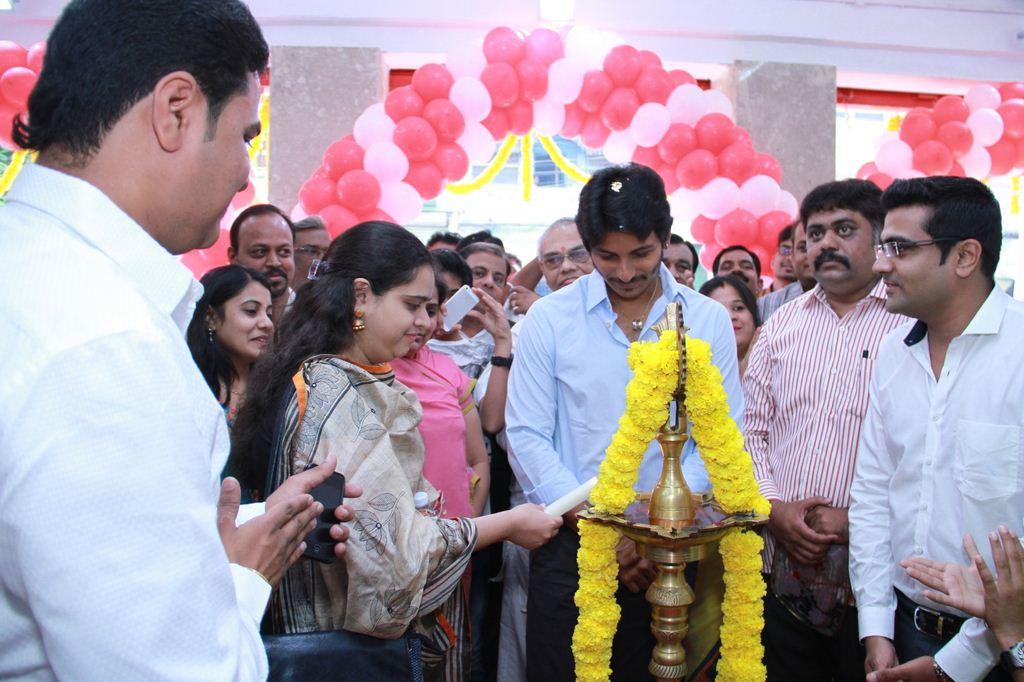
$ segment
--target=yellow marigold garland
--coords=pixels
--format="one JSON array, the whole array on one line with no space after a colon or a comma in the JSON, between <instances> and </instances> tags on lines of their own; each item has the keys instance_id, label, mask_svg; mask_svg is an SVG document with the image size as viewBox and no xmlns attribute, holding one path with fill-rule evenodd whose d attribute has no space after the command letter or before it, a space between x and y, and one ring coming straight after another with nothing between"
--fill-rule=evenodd
<instances>
[{"instance_id":1,"label":"yellow marigold garland","mask_svg":"<svg viewBox=\"0 0 1024 682\"><path fill-rule=\"evenodd\" d=\"M635 498L634 488L644 453L666 419L667 407L678 379L678 355L675 332L664 332L657 342L637 342L630 346L629 363L635 375L626 388L626 409L600 467L598 481L590 497L596 510L619 515ZM767 515L770 506L758 491L751 459L744 449L744 438L730 416L720 371L712 364L710 347L705 341L686 337L687 375L685 405L717 499L726 512L753 511ZM764 583L760 575L762 540L756 533L732 531L720 542L726 589L722 605L721 654L717 672L722 682L765 680L762 644ZM619 536L613 528L585 520L580 521L580 547L577 558L581 580L574 600L580 612L573 639L577 681L606 681L610 675L611 645L620 615L615 596L617 585L617 565L614 552Z\"/></svg>"}]
</instances>

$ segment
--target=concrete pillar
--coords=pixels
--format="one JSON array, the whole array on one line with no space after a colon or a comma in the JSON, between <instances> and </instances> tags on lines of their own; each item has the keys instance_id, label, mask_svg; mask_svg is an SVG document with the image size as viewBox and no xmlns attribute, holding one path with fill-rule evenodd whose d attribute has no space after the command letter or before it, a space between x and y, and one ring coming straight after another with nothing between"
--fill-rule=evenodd
<instances>
[{"instance_id":1,"label":"concrete pillar","mask_svg":"<svg viewBox=\"0 0 1024 682\"><path fill-rule=\"evenodd\" d=\"M758 151L770 153L779 160L783 171L783 188L793 193L798 202L815 186L835 179L836 113L836 67L830 66L768 62L736 61L723 78L715 81L713 86L729 95L735 106L736 122L749 131Z\"/></svg>"},{"instance_id":2,"label":"concrete pillar","mask_svg":"<svg viewBox=\"0 0 1024 682\"><path fill-rule=\"evenodd\" d=\"M269 172L269 201L289 212L296 203L300 186L320 164L323 153L330 143L351 132L356 119L368 106L382 101L386 91L386 72L379 49L362 48L274 46L272 50L271 95L270 113L271 125Z\"/></svg>"}]
</instances>

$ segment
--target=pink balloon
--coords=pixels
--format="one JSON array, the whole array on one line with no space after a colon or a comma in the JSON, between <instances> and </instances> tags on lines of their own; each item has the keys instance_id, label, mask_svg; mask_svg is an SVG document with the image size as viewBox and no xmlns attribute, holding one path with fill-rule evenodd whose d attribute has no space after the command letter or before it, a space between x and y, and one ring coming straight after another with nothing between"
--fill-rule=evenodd
<instances>
[{"instance_id":1,"label":"pink balloon","mask_svg":"<svg viewBox=\"0 0 1024 682\"><path fill-rule=\"evenodd\" d=\"M726 116L730 121L734 121L734 111L732 102L725 94L717 90L709 90L704 92L705 99L707 103L707 109L708 113L720 113Z\"/></svg>"},{"instance_id":2,"label":"pink balloon","mask_svg":"<svg viewBox=\"0 0 1024 682\"><path fill-rule=\"evenodd\" d=\"M583 85L585 70L578 62L562 57L551 64L548 71L548 91L553 101L564 105L575 101L581 92Z\"/></svg>"},{"instance_id":3,"label":"pink balloon","mask_svg":"<svg viewBox=\"0 0 1024 682\"><path fill-rule=\"evenodd\" d=\"M901 177L912 167L913 157L913 151L911 147L901 140L893 140L886 143L879 149L876 164L879 171L893 177Z\"/></svg>"},{"instance_id":4,"label":"pink balloon","mask_svg":"<svg viewBox=\"0 0 1024 682\"><path fill-rule=\"evenodd\" d=\"M472 164L481 165L486 163L494 155L496 144L489 131L481 123L468 123L463 133L458 139L456 143L463 148Z\"/></svg>"},{"instance_id":5,"label":"pink balloon","mask_svg":"<svg viewBox=\"0 0 1024 682\"><path fill-rule=\"evenodd\" d=\"M454 141L462 134L465 128L465 120L459 109L449 99L435 99L427 104L423 109L422 117L433 127L440 141Z\"/></svg>"},{"instance_id":6,"label":"pink balloon","mask_svg":"<svg viewBox=\"0 0 1024 682\"><path fill-rule=\"evenodd\" d=\"M753 148L744 142L734 142L721 151L718 156L719 174L741 184L753 177L757 168L757 154Z\"/></svg>"},{"instance_id":7,"label":"pink balloon","mask_svg":"<svg viewBox=\"0 0 1024 682\"><path fill-rule=\"evenodd\" d=\"M969 151L958 160L966 175L978 179L983 179L989 176L992 168L992 160L987 150L979 144L975 143Z\"/></svg>"},{"instance_id":8,"label":"pink balloon","mask_svg":"<svg viewBox=\"0 0 1024 682\"><path fill-rule=\"evenodd\" d=\"M697 85L697 80L687 71L680 69L672 69L668 73L674 88L688 84L693 85Z\"/></svg>"},{"instance_id":9,"label":"pink balloon","mask_svg":"<svg viewBox=\"0 0 1024 682\"><path fill-rule=\"evenodd\" d=\"M784 212L795 220L799 215L799 205L795 197L789 191L781 190L776 203L775 210Z\"/></svg>"},{"instance_id":10,"label":"pink balloon","mask_svg":"<svg viewBox=\"0 0 1024 682\"><path fill-rule=\"evenodd\" d=\"M533 125L536 132L541 135L548 136L558 135L565 121L565 106L557 102L549 96L533 103Z\"/></svg>"},{"instance_id":11,"label":"pink balloon","mask_svg":"<svg viewBox=\"0 0 1024 682\"><path fill-rule=\"evenodd\" d=\"M332 239L336 237L359 222L357 215L345 207L336 204L332 204L323 208L319 214L326 224L328 233Z\"/></svg>"},{"instance_id":12,"label":"pink balloon","mask_svg":"<svg viewBox=\"0 0 1024 682\"><path fill-rule=\"evenodd\" d=\"M458 181L465 177L469 169L469 160L467 155L461 147L453 143L440 143L432 161L442 172L448 181Z\"/></svg>"},{"instance_id":13,"label":"pink balloon","mask_svg":"<svg viewBox=\"0 0 1024 682\"><path fill-rule=\"evenodd\" d=\"M395 144L403 152L409 161L423 161L431 158L437 148L438 138L432 126L424 119L420 117L407 117L397 123L394 132L393 139Z\"/></svg>"},{"instance_id":14,"label":"pink balloon","mask_svg":"<svg viewBox=\"0 0 1024 682\"><path fill-rule=\"evenodd\" d=\"M683 123L693 127L707 111L707 104L703 92L697 85L685 84L677 87L671 92L666 103L674 123Z\"/></svg>"},{"instance_id":15,"label":"pink balloon","mask_svg":"<svg viewBox=\"0 0 1024 682\"><path fill-rule=\"evenodd\" d=\"M434 63L429 63L417 68L412 77L412 87L426 103L436 99L447 98L455 79L445 66Z\"/></svg>"},{"instance_id":16,"label":"pink balloon","mask_svg":"<svg viewBox=\"0 0 1024 682\"><path fill-rule=\"evenodd\" d=\"M255 187L250 177L250 180L245 187L239 192L235 194L231 201L231 207L237 209L244 208L252 204L255 198Z\"/></svg>"},{"instance_id":17,"label":"pink balloon","mask_svg":"<svg viewBox=\"0 0 1024 682\"><path fill-rule=\"evenodd\" d=\"M1014 99L1024 99L1024 82L1018 82L1006 82L998 88L1000 94L1003 101Z\"/></svg>"},{"instance_id":18,"label":"pink balloon","mask_svg":"<svg viewBox=\"0 0 1024 682\"><path fill-rule=\"evenodd\" d=\"M401 181L409 171L409 160L398 146L390 142L379 142L366 150L363 165L366 171L372 174L381 185Z\"/></svg>"},{"instance_id":19,"label":"pink balloon","mask_svg":"<svg viewBox=\"0 0 1024 682\"><path fill-rule=\"evenodd\" d=\"M415 189L409 184L402 182L398 182L381 187L378 207L392 217L396 223L401 224L413 221L419 214L422 208L422 199Z\"/></svg>"},{"instance_id":20,"label":"pink balloon","mask_svg":"<svg viewBox=\"0 0 1024 682\"><path fill-rule=\"evenodd\" d=\"M718 220L738 207L740 195L740 190L736 183L726 178L716 177L709 182L698 192L698 207L702 215Z\"/></svg>"},{"instance_id":21,"label":"pink balloon","mask_svg":"<svg viewBox=\"0 0 1024 682\"><path fill-rule=\"evenodd\" d=\"M652 147L659 143L667 133L671 124L671 118L668 110L664 105L653 102L649 102L640 105L633 117L628 130L636 145Z\"/></svg>"},{"instance_id":22,"label":"pink balloon","mask_svg":"<svg viewBox=\"0 0 1024 682\"><path fill-rule=\"evenodd\" d=\"M672 81L667 72L661 67L644 68L634 84L634 88L642 102L654 102L665 105L673 89Z\"/></svg>"},{"instance_id":23,"label":"pink balloon","mask_svg":"<svg viewBox=\"0 0 1024 682\"><path fill-rule=\"evenodd\" d=\"M940 98L936 102L933 108L932 117L936 125L940 126L950 121L965 122L970 113L970 109L963 97L948 95Z\"/></svg>"},{"instance_id":24,"label":"pink balloon","mask_svg":"<svg viewBox=\"0 0 1024 682\"><path fill-rule=\"evenodd\" d=\"M1010 99L1005 101L998 107L997 111L1004 123L1004 132L1006 137L1010 139L1015 140L1024 138L1024 99Z\"/></svg>"},{"instance_id":25,"label":"pink balloon","mask_svg":"<svg viewBox=\"0 0 1024 682\"><path fill-rule=\"evenodd\" d=\"M0 40L0 75L10 69L16 67L23 67L27 66L27 58L28 54L25 48L12 41L6 40Z\"/></svg>"},{"instance_id":26,"label":"pink balloon","mask_svg":"<svg viewBox=\"0 0 1024 682\"><path fill-rule=\"evenodd\" d=\"M356 142L365 149L378 142L385 141L391 141L396 124L386 113L384 103L380 102L370 106L356 119L353 129L353 135Z\"/></svg>"},{"instance_id":27,"label":"pink balloon","mask_svg":"<svg viewBox=\"0 0 1024 682\"><path fill-rule=\"evenodd\" d=\"M676 166L676 176L682 187L691 190L700 190L718 175L717 158L711 151L703 149L695 149L684 156Z\"/></svg>"},{"instance_id":28,"label":"pink balloon","mask_svg":"<svg viewBox=\"0 0 1024 682\"><path fill-rule=\"evenodd\" d=\"M930 114L908 114L902 122L899 132L899 138L913 148L925 141L934 138L936 131L936 125Z\"/></svg>"},{"instance_id":29,"label":"pink balloon","mask_svg":"<svg viewBox=\"0 0 1024 682\"><path fill-rule=\"evenodd\" d=\"M45 42L37 42L28 49L26 61L26 66L38 74L42 70L44 62L46 50L46 46Z\"/></svg>"},{"instance_id":30,"label":"pink balloon","mask_svg":"<svg viewBox=\"0 0 1024 682\"><path fill-rule=\"evenodd\" d=\"M699 258L700 262L708 272L712 272L714 260L723 249L723 247L717 244L717 242L712 241L710 242L705 242L704 248L700 251Z\"/></svg>"},{"instance_id":31,"label":"pink balloon","mask_svg":"<svg viewBox=\"0 0 1024 682\"><path fill-rule=\"evenodd\" d=\"M695 132L691 126L679 123L672 123L665 135L659 142L657 146L657 152L661 160L667 163L675 165L686 155L695 149L697 144Z\"/></svg>"},{"instance_id":32,"label":"pink balloon","mask_svg":"<svg viewBox=\"0 0 1024 682\"><path fill-rule=\"evenodd\" d=\"M913 167L925 175L946 175L951 170L954 159L953 155L948 146L937 140L927 140L915 147L913 155Z\"/></svg>"},{"instance_id":33,"label":"pink balloon","mask_svg":"<svg viewBox=\"0 0 1024 682\"><path fill-rule=\"evenodd\" d=\"M505 108L495 108L488 117L481 122L484 127L489 131L495 141L503 140L508 134L511 125L508 115L508 110Z\"/></svg>"},{"instance_id":34,"label":"pink balloon","mask_svg":"<svg viewBox=\"0 0 1024 682\"><path fill-rule=\"evenodd\" d=\"M293 222L297 222L306 218L310 216L309 215L302 206L302 203L297 203L290 212L289 217Z\"/></svg>"},{"instance_id":35,"label":"pink balloon","mask_svg":"<svg viewBox=\"0 0 1024 682\"><path fill-rule=\"evenodd\" d=\"M715 230L715 238L718 243L724 246L739 244L752 245L757 239L759 232L758 220L750 212L740 209L736 209L723 216L717 223Z\"/></svg>"},{"instance_id":36,"label":"pink balloon","mask_svg":"<svg viewBox=\"0 0 1024 682\"><path fill-rule=\"evenodd\" d=\"M548 68L542 61L527 57L521 60L515 67L520 83L522 98L531 102L539 100L546 94L548 87Z\"/></svg>"},{"instance_id":37,"label":"pink balloon","mask_svg":"<svg viewBox=\"0 0 1024 682\"><path fill-rule=\"evenodd\" d=\"M526 55L531 58L536 59L546 66L563 57L565 52L564 44L560 35L551 29L543 28L537 28L532 31L526 39Z\"/></svg>"},{"instance_id":38,"label":"pink balloon","mask_svg":"<svg viewBox=\"0 0 1024 682\"><path fill-rule=\"evenodd\" d=\"M397 122L409 116L421 116L424 106L424 100L413 87L407 85L395 89L389 92L385 99L385 112L393 121Z\"/></svg>"},{"instance_id":39,"label":"pink balloon","mask_svg":"<svg viewBox=\"0 0 1024 682\"><path fill-rule=\"evenodd\" d=\"M658 152L657 148L639 146L634 149L632 160L633 162L654 169L659 168L664 164ZM675 165L672 165L672 173L675 174ZM679 184L677 179L676 184Z\"/></svg>"},{"instance_id":40,"label":"pink balloon","mask_svg":"<svg viewBox=\"0 0 1024 682\"><path fill-rule=\"evenodd\" d=\"M774 179L765 175L756 175L743 183L740 188L739 207L759 217L774 211L782 190Z\"/></svg>"},{"instance_id":41,"label":"pink balloon","mask_svg":"<svg viewBox=\"0 0 1024 682\"><path fill-rule=\"evenodd\" d=\"M486 88L478 78L465 77L454 81L449 93L449 100L460 110L466 123L478 123L488 116L492 107L491 98Z\"/></svg>"},{"instance_id":42,"label":"pink balloon","mask_svg":"<svg viewBox=\"0 0 1024 682\"><path fill-rule=\"evenodd\" d=\"M576 102L579 107L589 113L598 112L614 88L612 80L605 72L598 70L591 70L584 74L582 87Z\"/></svg>"},{"instance_id":43,"label":"pink balloon","mask_svg":"<svg viewBox=\"0 0 1024 682\"><path fill-rule=\"evenodd\" d=\"M346 172L337 183L336 191L338 203L356 214L366 213L376 207L381 195L381 189L380 184L375 177L365 170L354 170Z\"/></svg>"},{"instance_id":44,"label":"pink balloon","mask_svg":"<svg viewBox=\"0 0 1024 682\"><path fill-rule=\"evenodd\" d=\"M336 182L328 177L315 175L303 184L299 192L299 199L302 206L308 214L318 214L321 209L337 201L336 192Z\"/></svg>"},{"instance_id":45,"label":"pink balloon","mask_svg":"<svg viewBox=\"0 0 1024 682\"><path fill-rule=\"evenodd\" d=\"M483 53L482 48L479 44L470 43L468 44L458 44L448 51L445 61L445 66L456 81L462 78L467 77L478 79L483 69L487 64L487 60Z\"/></svg>"},{"instance_id":46,"label":"pink balloon","mask_svg":"<svg viewBox=\"0 0 1024 682\"><path fill-rule=\"evenodd\" d=\"M776 158L766 153L757 153L756 173L760 175L766 175L774 179L777 183L781 183L782 175L781 166Z\"/></svg>"},{"instance_id":47,"label":"pink balloon","mask_svg":"<svg viewBox=\"0 0 1024 682\"><path fill-rule=\"evenodd\" d=\"M878 172L877 167L874 162L869 162L862 165L858 170L855 176L858 179L865 179L872 174Z\"/></svg>"},{"instance_id":48,"label":"pink balloon","mask_svg":"<svg viewBox=\"0 0 1024 682\"><path fill-rule=\"evenodd\" d=\"M767 242L777 246L778 235L780 231L792 223L793 218L786 213L781 211L772 211L758 218L759 231L761 234L762 243Z\"/></svg>"},{"instance_id":49,"label":"pink balloon","mask_svg":"<svg viewBox=\"0 0 1024 682\"><path fill-rule=\"evenodd\" d=\"M613 48L604 59L603 69L609 76L617 87L630 87L639 75L642 67L639 52L630 45L620 45Z\"/></svg>"},{"instance_id":50,"label":"pink balloon","mask_svg":"<svg viewBox=\"0 0 1024 682\"><path fill-rule=\"evenodd\" d=\"M611 130L624 130L628 128L634 115L640 106L639 100L635 92L630 88L618 88L612 92L602 106L600 112L600 121Z\"/></svg>"},{"instance_id":51,"label":"pink balloon","mask_svg":"<svg viewBox=\"0 0 1024 682\"><path fill-rule=\"evenodd\" d=\"M488 64L481 74L480 80L487 89L494 107L501 108L509 106L519 97L520 90L519 79L515 69L509 64L502 62Z\"/></svg>"},{"instance_id":52,"label":"pink balloon","mask_svg":"<svg viewBox=\"0 0 1024 682\"><path fill-rule=\"evenodd\" d=\"M508 27L497 27L488 32L484 39L483 48L484 55L489 63L500 63L515 64L525 55L526 44L520 33Z\"/></svg>"},{"instance_id":53,"label":"pink balloon","mask_svg":"<svg viewBox=\"0 0 1024 682\"><path fill-rule=\"evenodd\" d=\"M972 112L979 109L994 109L999 105L1001 98L999 91L995 88L989 85L980 85L972 87L963 98Z\"/></svg>"},{"instance_id":54,"label":"pink balloon","mask_svg":"<svg viewBox=\"0 0 1024 682\"><path fill-rule=\"evenodd\" d=\"M723 114L719 112L713 112L705 115L694 126L699 146L717 154L736 140L736 126Z\"/></svg>"},{"instance_id":55,"label":"pink balloon","mask_svg":"<svg viewBox=\"0 0 1024 682\"><path fill-rule=\"evenodd\" d=\"M693 220L691 224L691 233L694 239L703 244L713 243L715 239L715 231L716 221L701 215L697 215Z\"/></svg>"},{"instance_id":56,"label":"pink balloon","mask_svg":"<svg viewBox=\"0 0 1024 682\"><path fill-rule=\"evenodd\" d=\"M38 79L38 74L26 67L14 67L7 70L0 78L0 91L6 101L17 107L22 107L26 106L30 94Z\"/></svg>"},{"instance_id":57,"label":"pink balloon","mask_svg":"<svg viewBox=\"0 0 1024 682\"><path fill-rule=\"evenodd\" d=\"M590 149L598 149L603 147L611 131L605 126L597 115L590 115L584 121L580 135L581 141L584 146Z\"/></svg>"},{"instance_id":58,"label":"pink balloon","mask_svg":"<svg viewBox=\"0 0 1024 682\"><path fill-rule=\"evenodd\" d=\"M424 200L429 200L434 198L442 192L444 185L444 173L432 162L418 162L410 164L410 169L404 181L415 189Z\"/></svg>"},{"instance_id":59,"label":"pink balloon","mask_svg":"<svg viewBox=\"0 0 1024 682\"><path fill-rule=\"evenodd\" d=\"M974 144L973 134L964 122L952 120L944 123L940 126L936 135L936 140L947 146L955 157L961 156L967 153Z\"/></svg>"},{"instance_id":60,"label":"pink balloon","mask_svg":"<svg viewBox=\"0 0 1024 682\"><path fill-rule=\"evenodd\" d=\"M638 54L641 64L641 73L645 70L651 68L663 68L663 63L659 56L655 53L649 50L639 50Z\"/></svg>"},{"instance_id":61,"label":"pink balloon","mask_svg":"<svg viewBox=\"0 0 1024 682\"><path fill-rule=\"evenodd\" d=\"M1016 146L1014 140L1005 137L997 143L988 147L987 150L991 159L991 165L990 176L1002 176L1012 170L1017 159L1016 152Z\"/></svg>"},{"instance_id":62,"label":"pink balloon","mask_svg":"<svg viewBox=\"0 0 1024 682\"><path fill-rule=\"evenodd\" d=\"M966 124L973 134L974 140L977 144L986 147L996 143L1003 136L1004 128L1003 120L994 109L977 109L972 112L967 119ZM0 86L2 86L2 79L0 79Z\"/></svg>"},{"instance_id":63,"label":"pink balloon","mask_svg":"<svg viewBox=\"0 0 1024 682\"><path fill-rule=\"evenodd\" d=\"M560 134L567 139L573 139L581 134L584 124L587 118L587 114L576 104L565 105L565 118Z\"/></svg>"},{"instance_id":64,"label":"pink balloon","mask_svg":"<svg viewBox=\"0 0 1024 682\"><path fill-rule=\"evenodd\" d=\"M348 135L330 144L323 155L323 167L325 171L335 182L347 171L363 167L364 149L357 143L352 135Z\"/></svg>"},{"instance_id":65,"label":"pink balloon","mask_svg":"<svg viewBox=\"0 0 1024 682\"><path fill-rule=\"evenodd\" d=\"M868 176L866 179L874 184L884 191L891 185L894 180L890 175L880 172L875 172Z\"/></svg>"},{"instance_id":66,"label":"pink balloon","mask_svg":"<svg viewBox=\"0 0 1024 682\"><path fill-rule=\"evenodd\" d=\"M606 140L602 149L603 154L608 161L613 164L622 164L630 161L636 148L636 143L630 133L630 131L613 131Z\"/></svg>"}]
</instances>

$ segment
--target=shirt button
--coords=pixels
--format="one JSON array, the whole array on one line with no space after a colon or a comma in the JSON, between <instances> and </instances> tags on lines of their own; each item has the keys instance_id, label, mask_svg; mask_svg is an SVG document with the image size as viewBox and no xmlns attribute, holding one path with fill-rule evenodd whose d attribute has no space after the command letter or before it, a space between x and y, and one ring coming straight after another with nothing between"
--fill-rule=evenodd
<instances>
[{"instance_id":1,"label":"shirt button","mask_svg":"<svg viewBox=\"0 0 1024 682\"><path fill-rule=\"evenodd\" d=\"M922 555L924 551L922 547L918 545L914 547L914 553L918 555Z\"/></svg>"}]
</instances>

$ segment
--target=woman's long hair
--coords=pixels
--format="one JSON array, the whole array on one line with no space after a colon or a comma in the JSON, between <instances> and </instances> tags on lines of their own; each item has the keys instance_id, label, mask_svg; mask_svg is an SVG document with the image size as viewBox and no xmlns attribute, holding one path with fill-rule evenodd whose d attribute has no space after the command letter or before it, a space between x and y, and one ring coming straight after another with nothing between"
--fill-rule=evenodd
<instances>
[{"instance_id":1,"label":"woman's long hair","mask_svg":"<svg viewBox=\"0 0 1024 682\"><path fill-rule=\"evenodd\" d=\"M360 278L368 279L373 294L380 296L393 288L413 280L419 268L432 265L429 252L419 239L402 227L388 222L372 221L359 224L344 233L332 242L318 271L317 277L298 290L295 301L279 326L273 346L256 364L249 382L246 401L241 408L234 427L230 470L238 476L244 489L263 489L271 453L266 447L256 447L255 441L262 425L277 409L291 378L308 358L323 354L335 354L352 345L355 297L354 280Z\"/></svg>"},{"instance_id":2,"label":"woman's long hair","mask_svg":"<svg viewBox=\"0 0 1024 682\"><path fill-rule=\"evenodd\" d=\"M257 271L238 265L226 265L209 270L200 280L205 292L197 303L194 313L186 332L187 344L195 362L218 402L225 404L228 397L222 403L220 399L222 386L227 397L233 383L237 378L235 367L227 351L208 331L208 317L211 313L220 320L224 320L224 306L227 301L235 297L251 282L256 281L269 290L270 286L265 277Z\"/></svg>"}]
</instances>

